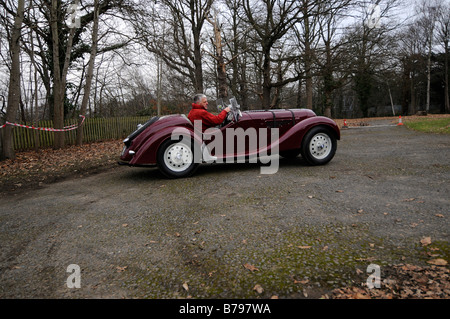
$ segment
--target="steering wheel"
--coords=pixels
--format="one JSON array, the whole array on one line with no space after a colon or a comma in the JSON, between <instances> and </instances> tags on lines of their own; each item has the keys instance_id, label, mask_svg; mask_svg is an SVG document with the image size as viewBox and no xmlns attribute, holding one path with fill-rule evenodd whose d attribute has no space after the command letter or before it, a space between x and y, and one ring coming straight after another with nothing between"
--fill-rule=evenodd
<instances>
[{"instance_id":1,"label":"steering wheel","mask_svg":"<svg viewBox=\"0 0 450 319\"><path fill-rule=\"evenodd\" d=\"M234 97L233 96L230 100L230 107L231 109L224 120L221 125L222 127L233 121L238 122L240 116L242 116L241 112L240 111L240 105L239 105ZM220 99L216 102L218 106L220 105L223 109L224 105L222 99Z\"/></svg>"}]
</instances>

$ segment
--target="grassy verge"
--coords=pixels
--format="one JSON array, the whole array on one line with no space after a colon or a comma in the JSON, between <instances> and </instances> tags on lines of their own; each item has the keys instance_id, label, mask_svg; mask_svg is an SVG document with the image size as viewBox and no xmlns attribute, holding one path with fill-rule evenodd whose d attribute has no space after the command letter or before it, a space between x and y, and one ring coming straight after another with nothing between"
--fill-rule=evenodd
<instances>
[{"instance_id":1,"label":"grassy verge","mask_svg":"<svg viewBox=\"0 0 450 319\"><path fill-rule=\"evenodd\" d=\"M450 134L450 117L445 118L432 119L416 119L404 122L408 128L418 131L427 133L431 133Z\"/></svg>"}]
</instances>

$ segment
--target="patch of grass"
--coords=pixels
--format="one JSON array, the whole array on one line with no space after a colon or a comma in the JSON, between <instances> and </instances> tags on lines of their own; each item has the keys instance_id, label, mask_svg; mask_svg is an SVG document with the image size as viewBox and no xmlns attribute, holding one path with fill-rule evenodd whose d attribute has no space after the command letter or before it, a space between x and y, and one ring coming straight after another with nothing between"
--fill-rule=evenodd
<instances>
[{"instance_id":1,"label":"patch of grass","mask_svg":"<svg viewBox=\"0 0 450 319\"><path fill-rule=\"evenodd\" d=\"M426 119L414 120L406 122L405 125L409 128L418 131L428 133L450 134L450 118L442 118L438 119Z\"/></svg>"},{"instance_id":2,"label":"patch of grass","mask_svg":"<svg viewBox=\"0 0 450 319\"><path fill-rule=\"evenodd\" d=\"M218 237L215 242L208 241L207 237L198 237L197 241L190 240L176 244L171 252L171 267L159 267L157 261L146 269L132 268L126 275L125 286L134 288L135 298L185 298L189 296L193 298L269 298L275 295L282 298L303 297L305 290L315 294L318 299L322 293L341 287L359 287L366 282L369 275L366 269L370 263L381 266L384 271L394 264L424 262L424 249L421 245L413 249L415 243L410 243L403 248L392 244L389 240L370 235L368 226L362 225L347 225L335 223L317 227L312 225L295 227L292 230L276 233L271 237L266 236L250 238L248 242L231 241L227 237ZM428 248L435 254L444 254L447 250L446 242L437 242ZM138 256L138 262L147 266L156 255L149 250ZM262 294L257 293L254 288L256 284L261 285L264 290ZM182 283L188 283L189 290L183 287Z\"/></svg>"}]
</instances>

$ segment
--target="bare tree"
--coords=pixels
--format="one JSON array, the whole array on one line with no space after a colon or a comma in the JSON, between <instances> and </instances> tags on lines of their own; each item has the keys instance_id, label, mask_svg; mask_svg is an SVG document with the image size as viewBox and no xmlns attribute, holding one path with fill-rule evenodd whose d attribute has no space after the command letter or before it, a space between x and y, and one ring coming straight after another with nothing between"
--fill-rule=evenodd
<instances>
[{"instance_id":1,"label":"bare tree","mask_svg":"<svg viewBox=\"0 0 450 319\"><path fill-rule=\"evenodd\" d=\"M278 1L266 0L251 1L249 0L243 0L243 7L247 21L252 27L254 31L254 39L259 44L263 58L261 69L262 75L262 104L265 109L271 107L271 98L272 88L281 87L287 84L298 80L298 75L293 75L282 80L274 81L272 75L273 50L276 45L293 27L297 23L301 20L303 12L302 7L298 5L297 1L289 0ZM292 63L299 55L283 56L283 60Z\"/></svg>"},{"instance_id":2,"label":"bare tree","mask_svg":"<svg viewBox=\"0 0 450 319\"><path fill-rule=\"evenodd\" d=\"M194 91L199 92L203 92L203 79L202 56L201 46L203 42L202 39L202 32L206 19L210 13L213 0L185 0L179 1L164 0L156 4L151 1L147 3L149 7L145 21L137 21L135 28L147 50L161 57L167 66L175 70L181 75L190 80ZM159 28L165 23L171 30Z\"/></svg>"},{"instance_id":3,"label":"bare tree","mask_svg":"<svg viewBox=\"0 0 450 319\"><path fill-rule=\"evenodd\" d=\"M295 29L296 37L298 39L300 48L302 52L300 60L303 66L304 74L306 97L306 108L313 109L313 70L316 51L318 43L319 20L322 16L320 11L322 7L319 1L311 0L300 0L299 6L302 8L302 13L303 17L297 25Z\"/></svg>"},{"instance_id":4,"label":"bare tree","mask_svg":"<svg viewBox=\"0 0 450 319\"><path fill-rule=\"evenodd\" d=\"M445 58L444 66L445 70L444 74L445 92L444 100L445 106L445 110L448 114L450 112L449 91L449 56L450 27L450 4L442 4L438 13L438 40L442 45L444 49L444 60Z\"/></svg>"},{"instance_id":5,"label":"bare tree","mask_svg":"<svg viewBox=\"0 0 450 319\"><path fill-rule=\"evenodd\" d=\"M227 14L224 18L228 27L228 32L224 31L224 43L231 57L228 61L230 70L227 74L228 81L230 90L233 95L240 98L241 107L244 109L249 109L249 62L249 48L253 45L248 43L250 39L249 35L251 31L251 27L244 21L243 16L245 16L242 11L241 0L226 0L225 3L228 10Z\"/></svg>"},{"instance_id":6,"label":"bare tree","mask_svg":"<svg viewBox=\"0 0 450 319\"><path fill-rule=\"evenodd\" d=\"M53 100L54 114L53 123L56 129L63 129L64 125L64 102L67 77L67 73L69 68L72 45L75 34L75 27L72 27L69 34L65 51L61 49L62 44L59 37L60 27L57 23L62 20L59 17L61 13L61 4L60 0L51 0L51 3L48 4L51 18L50 29L51 27L52 40L53 72ZM55 131L54 148L64 148L64 141L65 133L62 131ZM60 59L60 53L61 51L65 52L64 61L61 70Z\"/></svg>"},{"instance_id":7,"label":"bare tree","mask_svg":"<svg viewBox=\"0 0 450 319\"><path fill-rule=\"evenodd\" d=\"M95 58L97 54L98 36L99 14L99 0L94 0L94 12L92 34L92 40L91 51L89 60L88 65L88 69L86 73L86 80L84 88L84 94L81 106L80 113L82 116L86 115L87 105L88 105L90 92L94 69ZM76 144L81 146L83 137L83 127L80 125L77 130ZM81 118L78 123L81 124Z\"/></svg>"},{"instance_id":8,"label":"bare tree","mask_svg":"<svg viewBox=\"0 0 450 319\"><path fill-rule=\"evenodd\" d=\"M345 49L346 43L345 39L339 38L338 30L342 19L345 17L345 12L348 10L351 0L338 0L336 1L329 1L321 4L323 12L320 17L319 34L322 44L320 49L321 57L315 60L319 69L319 73L322 78L324 111L324 115L328 117L332 117L333 95L335 90L343 86L350 75L344 68L346 59L349 55Z\"/></svg>"},{"instance_id":9,"label":"bare tree","mask_svg":"<svg viewBox=\"0 0 450 319\"><path fill-rule=\"evenodd\" d=\"M6 112L6 121L11 122L15 122L16 117L20 102L20 93L21 89L20 84L20 43L22 24L24 16L24 0L18 0L17 9L13 25L10 32L11 36L9 43L11 59L10 75L9 80L8 102ZM8 125L3 128L2 136L2 150L1 159L9 158L10 159L15 159L15 154L12 136L12 127Z\"/></svg>"},{"instance_id":10,"label":"bare tree","mask_svg":"<svg viewBox=\"0 0 450 319\"><path fill-rule=\"evenodd\" d=\"M368 115L368 110L371 105L371 96L373 92L374 84L378 77L384 70L392 67L389 62L392 56L393 52L392 48L393 44L390 33L398 27L396 20L390 23L381 23L381 19L386 18L387 21L392 11L398 6L399 0L390 0L382 3L374 16L374 8L371 2L363 1L360 3L362 11L362 19L353 26L353 30L346 35L349 46L347 49L353 59L349 59L348 71L351 72L353 79L353 89L358 98L360 109L364 117ZM382 1L378 0L376 6Z\"/></svg>"},{"instance_id":11,"label":"bare tree","mask_svg":"<svg viewBox=\"0 0 450 319\"><path fill-rule=\"evenodd\" d=\"M436 25L439 9L440 4L441 0L422 0L420 4L417 9L419 14L421 14L421 18L418 22L419 26L422 28L426 43L427 49L427 90L426 107L425 111L428 113L430 108L431 90L431 58L434 42Z\"/></svg>"},{"instance_id":12,"label":"bare tree","mask_svg":"<svg viewBox=\"0 0 450 319\"><path fill-rule=\"evenodd\" d=\"M217 78L218 86L218 98L224 98L228 96L227 74L226 70L226 66L229 62L225 61L224 50L224 45L222 39L221 28L219 20L217 11L214 11L213 16L207 17L207 21L212 25L213 29L214 37L211 41L216 52L212 53L208 52L215 61L216 65Z\"/></svg>"}]
</instances>

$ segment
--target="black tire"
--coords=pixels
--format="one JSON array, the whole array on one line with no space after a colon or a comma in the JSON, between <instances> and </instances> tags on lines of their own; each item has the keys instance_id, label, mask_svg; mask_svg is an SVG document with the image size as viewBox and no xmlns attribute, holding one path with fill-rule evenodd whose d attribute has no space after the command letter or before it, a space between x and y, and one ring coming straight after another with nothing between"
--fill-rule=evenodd
<instances>
[{"instance_id":1,"label":"black tire","mask_svg":"<svg viewBox=\"0 0 450 319\"><path fill-rule=\"evenodd\" d=\"M335 135L328 128L321 126L317 126L309 130L304 137L302 143L301 152L304 159L311 165L322 165L326 164L331 161L335 154L337 147L337 141Z\"/></svg>"},{"instance_id":2,"label":"black tire","mask_svg":"<svg viewBox=\"0 0 450 319\"><path fill-rule=\"evenodd\" d=\"M193 146L194 144L192 140L188 138L177 140L168 139L162 143L157 152L157 164L161 172L168 178L181 178L191 176L199 166L199 163L196 163L194 155L198 148Z\"/></svg>"}]
</instances>

